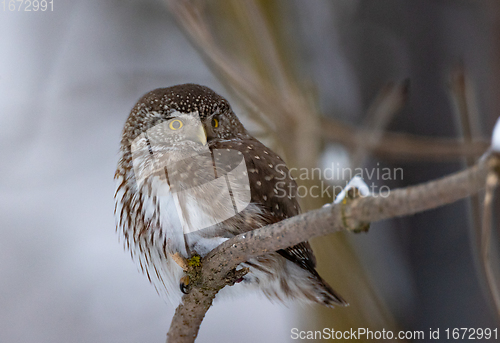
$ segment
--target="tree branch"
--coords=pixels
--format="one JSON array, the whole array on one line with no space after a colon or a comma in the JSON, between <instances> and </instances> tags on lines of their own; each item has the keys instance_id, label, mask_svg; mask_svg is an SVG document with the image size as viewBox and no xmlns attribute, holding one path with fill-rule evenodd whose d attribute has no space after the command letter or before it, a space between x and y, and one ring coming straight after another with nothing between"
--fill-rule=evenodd
<instances>
[{"instance_id":1,"label":"tree branch","mask_svg":"<svg viewBox=\"0 0 500 343\"><path fill-rule=\"evenodd\" d=\"M183 302L176 310L168 335L168 342L194 342L204 316L218 291L227 285L233 284L238 276L234 269L240 264L252 258L297 244L314 237L345 230L351 231L366 223L412 214L448 204L476 193L485 187L488 172L494 170L497 174L500 169L500 159L497 154L483 159L475 165L463 171L432 181L420 185L394 190L386 194L380 194L356 199L346 203L326 207L299 215L268 226L235 236L220 245L204 257L198 279L192 287L191 292L183 297Z\"/></svg>"},{"instance_id":2,"label":"tree branch","mask_svg":"<svg viewBox=\"0 0 500 343\"><path fill-rule=\"evenodd\" d=\"M227 52L220 43L212 29L203 8L205 1L179 0L166 0L170 10L176 18L180 26L220 81L239 97L243 105L252 110L247 112L252 119L267 131L277 135L280 141L289 141L294 139L289 134L293 125L291 118L307 118L301 124L302 134L304 131L303 123L313 124L317 120L309 106L297 106L302 104L301 92L297 92L291 84L281 88L272 84L252 69ZM484 153L489 145L488 139L480 139L470 142L464 142L458 139L425 137L416 135L389 132L385 134L370 147L370 151L377 155L390 158L409 160L456 160L465 156L476 158ZM363 130L330 118L320 118L320 122L317 126L323 139L339 143L356 150L360 143L359 137L371 137L374 133L370 130ZM278 64L275 48L269 40L268 33L262 34L263 27L251 27L260 33L248 32L266 40L265 45L274 51L262 51L257 48L257 53L267 56L262 67ZM279 85L284 85L287 78L285 71L280 71L276 80L280 80ZM245 2L234 2L235 6L249 6L255 8ZM275 131L275 126L281 127L282 130ZM255 23L263 18L253 18ZM294 103L287 107L282 104ZM261 15L252 10L253 15ZM279 69L272 67L273 72ZM307 156L311 153L309 149Z\"/></svg>"},{"instance_id":3,"label":"tree branch","mask_svg":"<svg viewBox=\"0 0 500 343\"><path fill-rule=\"evenodd\" d=\"M376 146L385 133L385 129L392 119L401 109L404 105L408 97L409 89L409 79L399 82L390 82L384 86L370 106L362 125L363 130L359 130L357 140L357 146L352 154L351 165L355 167L362 167L365 160L370 154L372 147Z\"/></svg>"},{"instance_id":4,"label":"tree branch","mask_svg":"<svg viewBox=\"0 0 500 343\"><path fill-rule=\"evenodd\" d=\"M464 142L458 139L448 138L444 138L426 137L404 133L390 132L385 132L378 142L371 148L371 152L376 155L388 158L407 160L428 160L445 161L456 160L465 156L476 157L481 156L487 149L490 142L486 139L478 139L472 142ZM351 125L332 119L326 118L322 118L321 125L323 138L333 142L337 142L351 148L355 148L359 143L359 138L370 134L370 130L361 130Z\"/></svg>"},{"instance_id":5,"label":"tree branch","mask_svg":"<svg viewBox=\"0 0 500 343\"><path fill-rule=\"evenodd\" d=\"M497 281L496 280L491 257L491 241L493 202L493 197L494 189L498 186L499 180L498 173L490 172L487 177L486 186L486 190L484 200L483 217L483 221L481 229L481 238L480 247L481 263L486 280L486 284L490 297L493 301L492 305L495 309L497 319L500 319L500 293Z\"/></svg>"}]
</instances>

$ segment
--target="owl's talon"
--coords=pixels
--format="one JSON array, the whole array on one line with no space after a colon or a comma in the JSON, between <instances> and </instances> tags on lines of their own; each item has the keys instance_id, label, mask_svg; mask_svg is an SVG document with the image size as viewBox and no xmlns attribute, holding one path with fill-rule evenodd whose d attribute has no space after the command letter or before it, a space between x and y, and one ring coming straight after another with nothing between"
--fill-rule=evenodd
<instances>
[{"instance_id":1,"label":"owl's talon","mask_svg":"<svg viewBox=\"0 0 500 343\"><path fill-rule=\"evenodd\" d=\"M363 232L367 233L369 231L370 227L370 223L367 223L363 222L359 224L359 226L354 229L353 228L353 232L357 234L358 233L363 233Z\"/></svg>"},{"instance_id":2,"label":"owl's talon","mask_svg":"<svg viewBox=\"0 0 500 343\"><path fill-rule=\"evenodd\" d=\"M175 262L185 271L186 271L189 269L189 265L188 260L181 255L179 254L181 253L177 252L174 254L169 254L169 255L173 260Z\"/></svg>"},{"instance_id":3,"label":"owl's talon","mask_svg":"<svg viewBox=\"0 0 500 343\"><path fill-rule=\"evenodd\" d=\"M180 280L180 289L183 294L187 294L189 293L189 289L188 288L190 279L188 275L184 275Z\"/></svg>"}]
</instances>

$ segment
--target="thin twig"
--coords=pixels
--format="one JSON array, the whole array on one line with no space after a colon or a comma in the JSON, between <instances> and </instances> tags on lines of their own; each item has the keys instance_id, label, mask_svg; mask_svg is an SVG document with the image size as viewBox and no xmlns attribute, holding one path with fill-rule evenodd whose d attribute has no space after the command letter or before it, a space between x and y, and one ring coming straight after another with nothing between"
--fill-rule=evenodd
<instances>
[{"instance_id":1,"label":"thin twig","mask_svg":"<svg viewBox=\"0 0 500 343\"><path fill-rule=\"evenodd\" d=\"M212 70L229 89L234 92L247 108L257 108L249 113L250 117L263 128L277 136L278 141L290 141L290 137L283 137L293 125L289 120L294 117L296 112L285 109L280 105L293 101L293 93L278 102L279 93L251 70L227 54L219 45L211 30L201 8L202 3L188 0L167 0L170 9L177 19L180 27L184 29L188 37ZM437 138L430 138L407 134L391 133L385 133L378 143L371 147L372 152L380 156L411 160L425 159L429 160L455 160L464 156L478 157L484 153L490 144L485 140L479 140L475 142L467 143L454 139ZM331 119L323 118L318 126L324 139L340 143L350 148L355 148L359 142L358 136L365 136L370 133ZM297 108L299 113L303 113L304 106L298 107L294 105L289 108ZM283 128L278 133L274 127ZM308 123L315 122L309 119Z\"/></svg>"},{"instance_id":2,"label":"thin twig","mask_svg":"<svg viewBox=\"0 0 500 343\"><path fill-rule=\"evenodd\" d=\"M402 82L394 83L392 82L383 87L368 110L366 118L363 124L363 128L370 134L366 135L364 131L359 131L357 140L358 144L352 159L352 164L354 168L358 167L362 167L364 160L371 151L372 147L377 145L382 137L387 126L392 118L402 107L407 99L409 84L409 79Z\"/></svg>"},{"instance_id":3,"label":"thin twig","mask_svg":"<svg viewBox=\"0 0 500 343\"><path fill-rule=\"evenodd\" d=\"M492 217L493 197L495 188L498 186L499 180L498 174L493 170L487 175L486 186L486 190L484 199L483 218L481 237L481 260L486 279L487 287L495 308L498 320L500 320L500 293L497 282L496 282L492 266L492 262L490 258L491 242L491 227ZM499 168L498 164L495 168Z\"/></svg>"},{"instance_id":4,"label":"thin twig","mask_svg":"<svg viewBox=\"0 0 500 343\"><path fill-rule=\"evenodd\" d=\"M499 163L497 156L480 160L475 166L465 170L434 181L411 187L394 190L387 194L361 198L354 200L350 203L331 206L308 212L234 237L220 245L204 257L201 270L202 282L191 289L194 294L189 294L183 297L183 304L178 307L168 334L169 342L194 342L202 320L218 291L228 283L227 279L238 265L252 258L284 248L312 238L338 231L355 229L364 223L408 215L445 205L474 194L485 187L486 179L491 163Z\"/></svg>"},{"instance_id":5,"label":"thin twig","mask_svg":"<svg viewBox=\"0 0 500 343\"><path fill-rule=\"evenodd\" d=\"M289 119L279 106L276 100L277 95L273 88L261 79L250 69L229 56L224 50L220 48L218 43L211 31L199 3L187 0L167 0L170 9L175 15L178 20L179 25L186 31L188 37L193 41L195 46L210 67L226 81L244 103L248 103L250 107L255 106L268 109L270 113L273 113L273 117L269 118L273 120L274 124L282 124L287 123ZM266 121L257 115L252 118L264 127L270 128Z\"/></svg>"},{"instance_id":6,"label":"thin twig","mask_svg":"<svg viewBox=\"0 0 500 343\"><path fill-rule=\"evenodd\" d=\"M290 82L284 67L283 61L280 60L279 52L270 30L269 23L264 17L262 10L255 0L247 0L234 3L241 7L243 14L252 24L250 25L253 37L258 46L257 50L264 60L264 66L272 77L276 89L280 90L280 93L284 95L289 95L295 92L291 89L295 83Z\"/></svg>"},{"instance_id":7,"label":"thin twig","mask_svg":"<svg viewBox=\"0 0 500 343\"><path fill-rule=\"evenodd\" d=\"M475 107L474 95L471 89L470 83L465 72L463 64L461 62L451 71L449 87L454 113L460 124L461 132L464 142L468 144L472 143L475 137L480 135L478 128L478 111ZM488 274L488 265L486 262L490 260L483 257L483 233L485 222L490 218L484 218L481 224L481 208L479 196L477 194L470 197L470 207L471 225L469 236L476 260L476 268L479 278L485 281L489 288L490 294L493 294ZM465 164L469 167L474 164L474 158L471 156L464 156ZM484 211L488 211L485 207ZM486 201L484 206L487 206Z\"/></svg>"},{"instance_id":8,"label":"thin twig","mask_svg":"<svg viewBox=\"0 0 500 343\"><path fill-rule=\"evenodd\" d=\"M467 96L471 91L469 82L465 73L464 67L461 63L455 67L450 76L450 82L449 86L454 112L460 124L461 129L464 142L470 144L473 142L474 138L479 136L477 109L473 109L475 101L470 105L468 99L474 96ZM475 251L479 253L481 245L481 231L480 208L479 195L471 196L471 200L472 233L471 237ZM471 156L465 156L466 167L469 167L474 164L475 159Z\"/></svg>"}]
</instances>

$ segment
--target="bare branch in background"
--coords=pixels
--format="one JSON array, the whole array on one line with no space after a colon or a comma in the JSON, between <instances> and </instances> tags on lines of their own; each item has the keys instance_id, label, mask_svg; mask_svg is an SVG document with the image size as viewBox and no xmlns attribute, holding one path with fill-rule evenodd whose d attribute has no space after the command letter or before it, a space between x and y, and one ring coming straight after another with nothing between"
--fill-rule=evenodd
<instances>
[{"instance_id":1,"label":"bare branch in background","mask_svg":"<svg viewBox=\"0 0 500 343\"><path fill-rule=\"evenodd\" d=\"M495 188L499 185L499 180L498 169L497 172L492 171L488 174L486 182L486 189L483 206L484 206L483 212L480 248L482 265L486 278L488 290L492 299L496 311L497 317L500 321L500 293L494 273L490 254L491 250L491 239L493 207L493 197Z\"/></svg>"},{"instance_id":2,"label":"bare branch in background","mask_svg":"<svg viewBox=\"0 0 500 343\"><path fill-rule=\"evenodd\" d=\"M461 125L463 138L465 142L470 143L482 135L479 127L479 110L477 109L476 98L471 82L465 72L463 64L459 64L452 72L449 87L454 107L454 111ZM469 166L474 164L474 158L468 155L466 158Z\"/></svg>"},{"instance_id":3,"label":"bare branch in background","mask_svg":"<svg viewBox=\"0 0 500 343\"><path fill-rule=\"evenodd\" d=\"M413 214L448 204L476 193L485 187L487 176L492 174L498 177L497 173L500 166L500 159L495 155L489 158L484 158L472 167L440 179L415 186L394 190L389 193L355 199L344 204L329 206L302 214L259 229L244 233L230 239L217 247L203 259L198 283L191 289L191 293L183 297L183 302L177 309L168 334L168 342L194 342L204 316L218 291L228 284L233 284L238 272L234 270L238 265L252 258L287 247L312 238L343 230L352 231L366 223ZM498 179L493 182L489 181L488 186L491 191L495 187Z\"/></svg>"},{"instance_id":4,"label":"bare branch in background","mask_svg":"<svg viewBox=\"0 0 500 343\"><path fill-rule=\"evenodd\" d=\"M275 88L279 90L279 93L285 96L293 94L297 92L297 90L292 90L293 82L290 81L282 61L281 61L267 21L263 17L263 15L255 1L240 1L243 17L247 17L249 22L253 24L250 25L254 39L258 45L258 50L264 61L263 64L273 81Z\"/></svg>"},{"instance_id":5,"label":"bare branch in background","mask_svg":"<svg viewBox=\"0 0 500 343\"><path fill-rule=\"evenodd\" d=\"M284 124L289 120L278 107L275 100L277 96L270 85L263 84L252 71L226 54L213 36L202 10L203 3L185 0L167 0L170 10L174 13L178 20L179 24L187 33L189 38L194 41L194 46L198 48L201 55L217 74L227 81L227 85L231 88L238 94L240 99L250 107L266 108L275 113L276 119L273 123L278 124L280 119ZM251 118L256 120L259 124L271 130L273 129L264 118L256 116Z\"/></svg>"},{"instance_id":6,"label":"bare branch in background","mask_svg":"<svg viewBox=\"0 0 500 343\"><path fill-rule=\"evenodd\" d=\"M477 258L477 266L479 277L483 279L486 285L487 294L494 306L498 318L500 321L500 293L494 275L492 267L493 264L491 254L491 226L493 192L498 183L498 179L496 173L490 173L488 176L481 221L481 206L479 196L475 195L471 197L471 209L472 225L470 238L472 241L472 246ZM470 144L480 135L479 124L479 112L476 105L476 98L471 83L466 74L463 65L459 64L451 73L450 90L456 115L461 123L463 137L465 142ZM467 156L465 159L467 166L471 166L474 162L473 156Z\"/></svg>"},{"instance_id":7,"label":"bare branch in background","mask_svg":"<svg viewBox=\"0 0 500 343\"><path fill-rule=\"evenodd\" d=\"M488 149L489 143L488 139L483 139L470 143L466 143L458 139L425 137L409 134L390 132L386 132L377 144L371 150L375 155L391 159L410 160L430 160L443 161L456 160L468 156L480 157ZM339 143L351 148L357 146L358 143L357 134L369 134L369 131L361 131L352 125L329 119L324 118L321 124L323 136L330 141Z\"/></svg>"},{"instance_id":8,"label":"bare branch in background","mask_svg":"<svg viewBox=\"0 0 500 343\"><path fill-rule=\"evenodd\" d=\"M396 83L390 83L383 87L377 97L368 110L366 118L362 126L368 135L360 134L365 132L359 131L357 139L358 144L356 150L353 155L352 164L355 167L361 167L364 161L371 151L372 147L376 146L382 137L387 126L393 117L403 106L407 98L409 89L409 80Z\"/></svg>"},{"instance_id":9,"label":"bare branch in background","mask_svg":"<svg viewBox=\"0 0 500 343\"><path fill-rule=\"evenodd\" d=\"M219 78L219 80L235 93L245 106L253 110L249 112L250 118L266 130L273 133L277 141L290 141L293 137L293 124L292 118L298 118L297 113L303 115L305 125L311 126L310 131L303 127L303 132L309 131L316 137L320 134L324 139L342 144L351 149L356 149L360 142L359 137L365 137L371 135L371 130L361 129L332 119L318 118L303 104L296 106L297 92L290 86L282 86L287 77L285 72L279 69L279 85L278 89L264 80L249 68L228 54L218 43L211 30L203 11L204 1L176 0L167 0L170 9L176 17L181 28L183 28L209 66ZM490 144L484 139L468 143L456 139L436 138L430 138L407 134L397 133L385 133L376 144L371 146L371 152L377 155L385 157L409 160L455 160L466 156L477 157L482 155ZM279 62L271 39L266 28L262 36L265 40L264 45L273 47L271 52L264 56L266 63L273 65ZM251 7L250 15L254 16L257 21L263 21L255 7L254 3L241 2L240 6ZM278 125L283 130L275 130ZM398 105L396 100L393 105Z\"/></svg>"},{"instance_id":10,"label":"bare branch in background","mask_svg":"<svg viewBox=\"0 0 500 343\"><path fill-rule=\"evenodd\" d=\"M460 124L464 143L471 144L474 140L474 138L479 137L480 133L478 129L478 111L474 108L475 102L470 106L467 95L472 93L470 82L467 78L463 65L460 62L451 73L450 78L449 88L455 116ZM476 195L471 197L472 234L470 237L473 242L472 245L478 257L481 249L481 231L480 206L479 197ZM465 156L465 161L467 166L473 165L475 160L473 156Z\"/></svg>"}]
</instances>

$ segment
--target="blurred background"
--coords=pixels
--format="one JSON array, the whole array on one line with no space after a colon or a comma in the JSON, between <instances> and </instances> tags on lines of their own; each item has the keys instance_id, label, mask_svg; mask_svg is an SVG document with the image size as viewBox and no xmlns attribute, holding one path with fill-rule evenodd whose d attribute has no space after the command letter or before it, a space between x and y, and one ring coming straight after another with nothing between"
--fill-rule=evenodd
<instances>
[{"instance_id":1,"label":"blurred background","mask_svg":"<svg viewBox=\"0 0 500 343\"><path fill-rule=\"evenodd\" d=\"M369 184L401 187L431 180L465 168L486 152L490 133L500 111L500 2L493 0L348 0L204 1L118 0L54 1L53 11L14 11L0 7L0 288L0 342L163 342L175 309L162 301L117 240L113 215L114 171L116 166L121 130L131 108L141 95L155 88L190 82L206 85L229 99L236 113L253 133L282 155L290 166L301 168L330 167L404 170L400 176L384 179L374 176L366 180ZM302 330L366 328L373 330L442 330L463 327L498 327L498 315L490 292L498 286L486 277L484 261L480 257L482 196L409 217L372 224L369 234L340 233L312 241L322 276L351 303L351 307L332 309L272 303L259 294L217 301L207 314L197 342L291 342L291 328ZM334 199L331 193L321 197L305 196L301 199L303 210L314 209ZM316 185L346 185L343 178L323 180L298 180L309 189ZM493 238L490 268L496 276L498 268L497 240Z\"/></svg>"}]
</instances>

